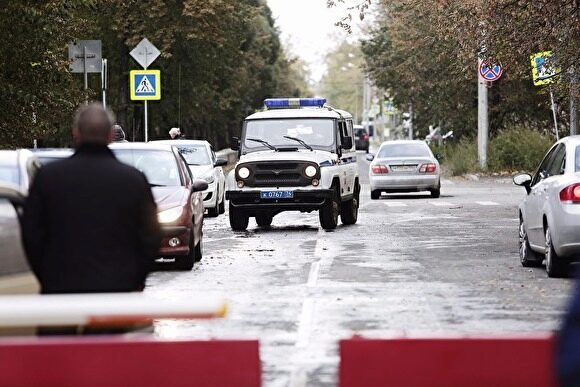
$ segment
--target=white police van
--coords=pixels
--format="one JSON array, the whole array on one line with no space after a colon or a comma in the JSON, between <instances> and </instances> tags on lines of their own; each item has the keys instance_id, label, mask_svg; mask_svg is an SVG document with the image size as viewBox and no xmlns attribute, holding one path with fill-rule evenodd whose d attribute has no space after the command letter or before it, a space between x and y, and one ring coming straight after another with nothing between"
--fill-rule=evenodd
<instances>
[{"instance_id":1,"label":"white police van","mask_svg":"<svg viewBox=\"0 0 580 387\"><path fill-rule=\"evenodd\" d=\"M356 155L353 139L353 121L350 113L329 107L323 98L299 98L293 99L265 99L265 110L251 115L244 120L241 138L232 138L232 149L239 151L240 159L235 168L228 176L226 197L229 201L229 219L232 230L243 231L248 227L249 217L255 217L259 227L269 227L274 216L284 211L310 212L318 210L321 227L327 230L336 229L339 215L344 225L357 223L360 187Z\"/></svg>"}]
</instances>

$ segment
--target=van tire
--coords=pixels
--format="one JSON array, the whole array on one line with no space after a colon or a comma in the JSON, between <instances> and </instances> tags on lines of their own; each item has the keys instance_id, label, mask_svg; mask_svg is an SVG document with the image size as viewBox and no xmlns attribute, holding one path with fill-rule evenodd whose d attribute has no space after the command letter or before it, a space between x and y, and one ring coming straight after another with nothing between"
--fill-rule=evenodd
<instances>
[{"instance_id":1,"label":"van tire","mask_svg":"<svg viewBox=\"0 0 580 387\"><path fill-rule=\"evenodd\" d=\"M236 208L230 203L229 208L229 217L230 225L233 231L244 231L247 229L249 222L249 216L245 212L241 210Z\"/></svg>"},{"instance_id":2,"label":"van tire","mask_svg":"<svg viewBox=\"0 0 580 387\"><path fill-rule=\"evenodd\" d=\"M334 186L333 187L333 192L332 196L328 198L322 206L319 211L319 217L320 223L322 228L326 230L332 230L336 228L338 224L338 219L340 211L340 206L338 194Z\"/></svg>"}]
</instances>

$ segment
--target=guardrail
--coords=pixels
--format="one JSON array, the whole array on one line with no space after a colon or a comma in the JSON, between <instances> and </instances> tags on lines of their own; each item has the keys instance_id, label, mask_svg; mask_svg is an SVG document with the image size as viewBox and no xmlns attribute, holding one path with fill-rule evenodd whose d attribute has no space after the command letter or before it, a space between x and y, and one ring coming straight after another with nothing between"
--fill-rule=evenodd
<instances>
[{"instance_id":1,"label":"guardrail","mask_svg":"<svg viewBox=\"0 0 580 387\"><path fill-rule=\"evenodd\" d=\"M356 338L340 341L340 387L406 386L421 387L441 386L452 387L487 387L538 386L545 387L556 386L555 374L552 368L554 349L554 338L549 335L541 336L509 337L449 338L434 338L372 339Z\"/></svg>"}]
</instances>

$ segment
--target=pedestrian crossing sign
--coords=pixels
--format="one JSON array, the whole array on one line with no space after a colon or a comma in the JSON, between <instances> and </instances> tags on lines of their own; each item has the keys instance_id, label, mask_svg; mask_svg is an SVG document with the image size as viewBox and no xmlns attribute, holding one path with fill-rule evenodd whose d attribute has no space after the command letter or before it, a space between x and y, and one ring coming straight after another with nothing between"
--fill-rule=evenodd
<instances>
[{"instance_id":1,"label":"pedestrian crossing sign","mask_svg":"<svg viewBox=\"0 0 580 387\"><path fill-rule=\"evenodd\" d=\"M160 70L132 70L130 73L130 96L131 100L161 100L161 89Z\"/></svg>"}]
</instances>

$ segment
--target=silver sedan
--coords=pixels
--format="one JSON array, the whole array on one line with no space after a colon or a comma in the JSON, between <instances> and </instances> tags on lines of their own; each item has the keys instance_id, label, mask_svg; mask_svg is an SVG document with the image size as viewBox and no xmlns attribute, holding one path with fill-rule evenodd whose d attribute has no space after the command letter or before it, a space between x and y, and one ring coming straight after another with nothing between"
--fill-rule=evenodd
<instances>
[{"instance_id":1,"label":"silver sedan","mask_svg":"<svg viewBox=\"0 0 580 387\"><path fill-rule=\"evenodd\" d=\"M371 189L371 199L379 199L381 193L430 191L432 198L438 198L440 194L440 166L437 159L424 141L401 140L397 141L389 141L382 143L376 156L370 155L366 157L371 162L369 170L369 177Z\"/></svg>"},{"instance_id":2,"label":"silver sedan","mask_svg":"<svg viewBox=\"0 0 580 387\"><path fill-rule=\"evenodd\" d=\"M541 265L544 258L547 272L549 277L557 277L566 276L569 264L580 252L580 136L571 136L558 141L548 152L540 164L533 177L528 174L522 174L514 177L514 183L525 188L527 194L519 207L519 252L521 264L526 267Z\"/></svg>"}]
</instances>

